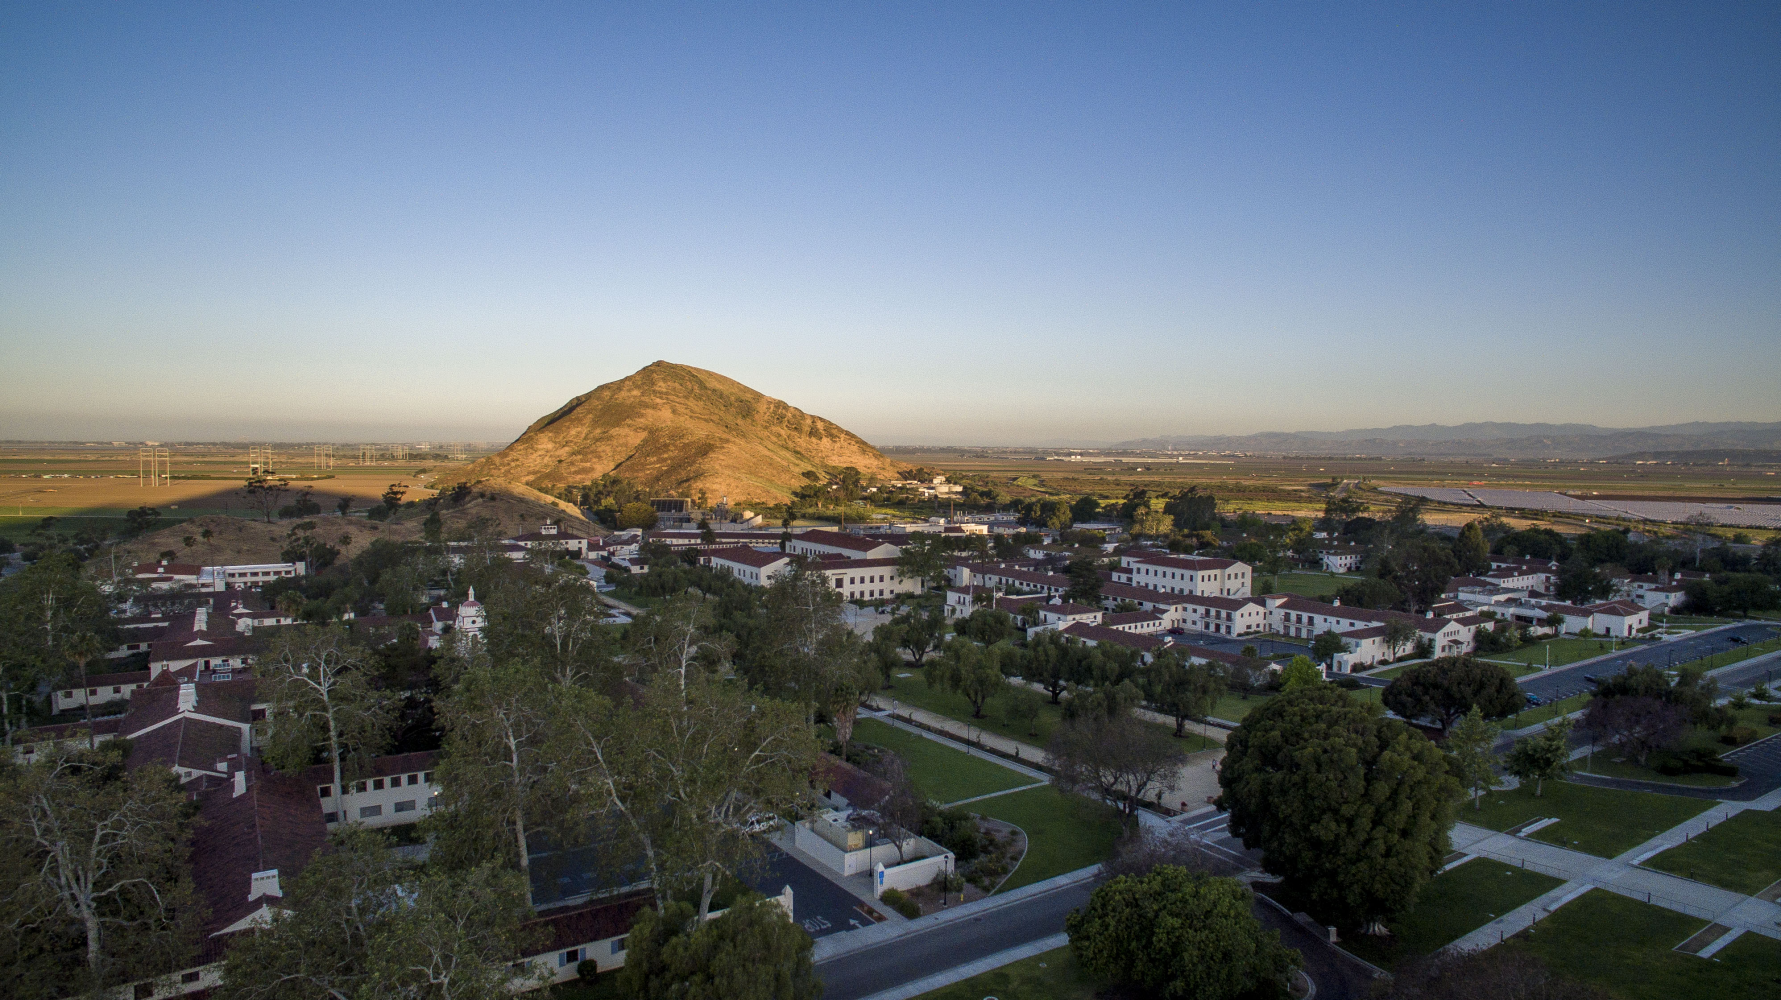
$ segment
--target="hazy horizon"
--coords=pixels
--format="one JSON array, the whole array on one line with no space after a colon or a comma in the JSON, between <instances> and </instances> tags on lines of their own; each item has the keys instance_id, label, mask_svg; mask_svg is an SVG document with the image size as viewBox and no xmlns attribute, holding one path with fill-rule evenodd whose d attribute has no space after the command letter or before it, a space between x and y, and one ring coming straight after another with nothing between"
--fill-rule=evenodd
<instances>
[{"instance_id":1,"label":"hazy horizon","mask_svg":"<svg viewBox=\"0 0 1781 1000\"><path fill-rule=\"evenodd\" d=\"M1089 446L1139 438L1500 420L1630 427L1781 416L1781 12L1771 6L1193 9L1103 5L1010 10L655 7L636 11L525 4L485 10L338 5L283 9L11 6L0 18L0 292L0 438L80 440L508 440L566 400L663 358L719 372L884 445Z\"/></svg>"}]
</instances>

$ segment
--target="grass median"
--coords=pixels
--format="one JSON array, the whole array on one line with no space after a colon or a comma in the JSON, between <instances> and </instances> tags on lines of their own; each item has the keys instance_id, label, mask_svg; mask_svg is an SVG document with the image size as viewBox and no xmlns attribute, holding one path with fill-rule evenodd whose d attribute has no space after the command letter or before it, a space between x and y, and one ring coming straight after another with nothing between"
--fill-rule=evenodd
<instances>
[{"instance_id":1,"label":"grass median","mask_svg":"<svg viewBox=\"0 0 1781 1000\"><path fill-rule=\"evenodd\" d=\"M1533 953L1557 973L1599 985L1624 1000L1671 1000L1709 997L1720 1000L1773 1000L1777 992L1776 976L1781 967L1781 942L1749 932L1707 960L1675 951L1674 947L1705 927L1706 921L1597 889L1573 901L1504 945Z\"/></svg>"},{"instance_id":2,"label":"grass median","mask_svg":"<svg viewBox=\"0 0 1781 1000\"><path fill-rule=\"evenodd\" d=\"M1563 781L1546 781L1542 796L1536 797L1530 784L1511 790L1497 790L1484 796L1482 808L1474 811L1469 800L1458 810L1458 821L1501 831L1538 818L1556 818L1560 821L1528 835L1533 839L1601 857L1614 857L1714 806L1713 800L1595 787Z\"/></svg>"},{"instance_id":3,"label":"grass median","mask_svg":"<svg viewBox=\"0 0 1781 1000\"><path fill-rule=\"evenodd\" d=\"M1388 969L1404 961L1430 953L1564 883L1559 879L1480 857L1432 878L1420 894L1413 909L1389 925L1391 936L1382 939L1358 934L1346 937L1342 945L1353 954Z\"/></svg>"},{"instance_id":4,"label":"grass median","mask_svg":"<svg viewBox=\"0 0 1781 1000\"><path fill-rule=\"evenodd\" d=\"M1679 845L1643 862L1644 866L1714 885L1747 895L1753 895L1781 880L1781 814L1770 811L1746 810Z\"/></svg>"},{"instance_id":5,"label":"grass median","mask_svg":"<svg viewBox=\"0 0 1781 1000\"><path fill-rule=\"evenodd\" d=\"M919 1000L978 1000L989 997L1029 1000L1094 1000L1107 985L1096 980L1077 963L1070 947L1066 946L1001 967L920 995Z\"/></svg>"}]
</instances>

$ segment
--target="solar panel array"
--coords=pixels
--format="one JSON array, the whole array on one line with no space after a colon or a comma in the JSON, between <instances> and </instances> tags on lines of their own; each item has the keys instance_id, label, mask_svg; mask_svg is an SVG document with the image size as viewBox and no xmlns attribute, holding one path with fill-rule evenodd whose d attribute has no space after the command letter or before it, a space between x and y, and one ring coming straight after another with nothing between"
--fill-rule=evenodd
<instances>
[{"instance_id":1,"label":"solar panel array","mask_svg":"<svg viewBox=\"0 0 1781 1000\"><path fill-rule=\"evenodd\" d=\"M1681 522L1703 514L1715 524L1740 527L1781 528L1781 504L1714 504L1656 501L1587 500L1554 492L1493 489L1464 489L1425 487L1384 487L1383 492L1422 497L1445 503L1548 511L1595 516L1609 516L1668 522Z\"/></svg>"}]
</instances>

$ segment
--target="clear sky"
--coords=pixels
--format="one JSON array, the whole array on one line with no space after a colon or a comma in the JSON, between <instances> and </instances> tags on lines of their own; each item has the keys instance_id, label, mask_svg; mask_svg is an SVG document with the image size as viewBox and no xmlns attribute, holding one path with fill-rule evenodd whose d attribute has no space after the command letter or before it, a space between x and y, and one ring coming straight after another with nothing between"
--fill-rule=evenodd
<instances>
[{"instance_id":1,"label":"clear sky","mask_svg":"<svg viewBox=\"0 0 1781 1000\"><path fill-rule=\"evenodd\" d=\"M1144 436L1499 420L1579 421L1618 426L1721 419L1781 420L1781 6L1772 3L1642 4L813 5L597 5L13 4L0 8L0 438L506 439L568 398L660 358L716 370L886 444L1089 442Z\"/></svg>"}]
</instances>

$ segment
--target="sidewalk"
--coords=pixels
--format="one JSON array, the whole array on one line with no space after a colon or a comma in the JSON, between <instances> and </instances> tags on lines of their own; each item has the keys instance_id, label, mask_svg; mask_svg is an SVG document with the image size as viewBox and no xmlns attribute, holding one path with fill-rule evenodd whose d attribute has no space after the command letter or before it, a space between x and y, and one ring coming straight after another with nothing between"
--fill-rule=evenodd
<instances>
[{"instance_id":1,"label":"sidewalk","mask_svg":"<svg viewBox=\"0 0 1781 1000\"><path fill-rule=\"evenodd\" d=\"M940 925L967 919L976 920L1004 907L1017 905L1030 898L1093 879L1099 874L1100 866L1096 864L1007 892L949 908L940 912L896 923L880 923L858 930L828 935L816 940L811 960L818 965L841 955L882 945L911 934L920 933Z\"/></svg>"},{"instance_id":2,"label":"sidewalk","mask_svg":"<svg viewBox=\"0 0 1781 1000\"><path fill-rule=\"evenodd\" d=\"M1726 802L1648 840L1613 859L1604 859L1545 843L1458 822L1452 833L1453 848L1466 854L1516 864L1565 880L1563 885L1448 944L1447 949L1458 951L1488 948L1517 933L1595 887L1728 927L1781 940L1781 905L1640 866L1642 862L1746 809L1773 810L1781 806L1781 789L1752 802Z\"/></svg>"}]
</instances>

